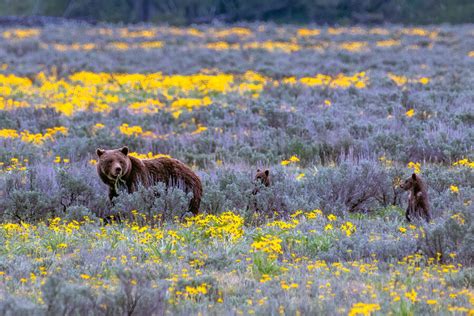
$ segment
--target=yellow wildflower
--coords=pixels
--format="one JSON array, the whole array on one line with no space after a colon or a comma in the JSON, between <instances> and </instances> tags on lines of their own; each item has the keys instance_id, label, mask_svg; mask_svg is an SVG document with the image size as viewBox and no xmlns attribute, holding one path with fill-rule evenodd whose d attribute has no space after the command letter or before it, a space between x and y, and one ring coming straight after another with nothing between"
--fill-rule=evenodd
<instances>
[{"instance_id":1,"label":"yellow wildflower","mask_svg":"<svg viewBox=\"0 0 474 316\"><path fill-rule=\"evenodd\" d=\"M405 115L410 118L415 114L415 113L414 109L408 109L410 110L406 111Z\"/></svg>"}]
</instances>

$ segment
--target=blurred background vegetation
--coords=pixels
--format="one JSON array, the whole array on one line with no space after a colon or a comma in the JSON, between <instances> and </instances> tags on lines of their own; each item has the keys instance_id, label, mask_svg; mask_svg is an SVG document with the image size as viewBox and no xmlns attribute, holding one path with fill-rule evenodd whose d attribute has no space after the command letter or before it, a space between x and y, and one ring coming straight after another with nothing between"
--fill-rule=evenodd
<instances>
[{"instance_id":1,"label":"blurred background vegetation","mask_svg":"<svg viewBox=\"0 0 474 316\"><path fill-rule=\"evenodd\" d=\"M474 1L470 0L21 0L0 0L0 22L10 22L14 20L27 23L35 22L35 17L42 16L79 19L91 22L113 22L136 23L143 22L166 23L177 25L183 25L195 23L251 21L271 21L279 23L296 23L347 24L362 23L366 24L389 23L420 24L453 23L474 23ZM43 20L36 18L39 23Z\"/></svg>"}]
</instances>

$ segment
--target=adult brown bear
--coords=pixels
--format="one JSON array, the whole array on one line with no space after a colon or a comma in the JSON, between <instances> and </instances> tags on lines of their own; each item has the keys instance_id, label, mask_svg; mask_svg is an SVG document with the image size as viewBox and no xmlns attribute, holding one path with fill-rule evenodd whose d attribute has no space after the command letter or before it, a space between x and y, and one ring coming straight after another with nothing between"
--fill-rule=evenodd
<instances>
[{"instance_id":1,"label":"adult brown bear","mask_svg":"<svg viewBox=\"0 0 474 316\"><path fill-rule=\"evenodd\" d=\"M411 220L410 215L413 215L415 217L424 217L428 223L431 219L428 197L426 186L424 182L420 176L413 173L412 176L405 180L400 186L404 191L409 191L408 202L408 206L406 212L406 219L410 222Z\"/></svg>"},{"instance_id":2,"label":"adult brown bear","mask_svg":"<svg viewBox=\"0 0 474 316\"><path fill-rule=\"evenodd\" d=\"M113 197L118 195L117 190L124 185L129 193L135 192L140 184L146 187L155 185L160 182L162 182L169 186L181 188L185 193L192 192L193 196L189 205L189 211L195 215L199 213L199 208L202 195L202 185L198 176L187 166L178 160L164 157L153 159L139 159L128 155L129 150L127 146L122 148L109 150L99 149L96 152L99 158L97 168L99 176L103 182L109 186L109 198L112 202Z\"/></svg>"}]
</instances>

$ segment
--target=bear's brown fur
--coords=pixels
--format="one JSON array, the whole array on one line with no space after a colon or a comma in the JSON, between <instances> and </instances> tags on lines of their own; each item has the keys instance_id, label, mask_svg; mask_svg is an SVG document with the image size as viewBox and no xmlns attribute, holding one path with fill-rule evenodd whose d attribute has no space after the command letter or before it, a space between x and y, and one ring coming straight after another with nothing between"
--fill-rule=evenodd
<instances>
[{"instance_id":1,"label":"bear's brown fur","mask_svg":"<svg viewBox=\"0 0 474 316\"><path fill-rule=\"evenodd\" d=\"M262 185L266 187L270 187L270 179L269 170L267 169L263 171L259 170L258 168L256 174L254 178L254 183L255 187L252 191L252 195L255 196L260 192L260 189ZM258 208L257 201L255 197L251 197L251 204L253 204L253 208L255 212L261 212ZM251 206L249 204L249 206L247 209Z\"/></svg>"},{"instance_id":2,"label":"bear's brown fur","mask_svg":"<svg viewBox=\"0 0 474 316\"><path fill-rule=\"evenodd\" d=\"M135 192L140 184L146 187L155 185L160 182L164 183L168 186L177 187L182 189L187 193L192 191L193 195L189 205L189 211L196 215L199 211L199 208L202 195L202 185L198 176L187 166L178 160L164 157L153 159L139 159L128 155L129 150L126 146L121 148L108 150L97 149L98 160L97 169L99 176L103 182L109 186L109 198L112 202L113 197L118 195L117 190L120 185L125 186L129 193Z\"/></svg>"},{"instance_id":3,"label":"bear's brown fur","mask_svg":"<svg viewBox=\"0 0 474 316\"><path fill-rule=\"evenodd\" d=\"M269 170L267 169L263 171L262 171L259 169L257 169L257 172L255 176L255 183L256 187L254 189L252 193L255 195L256 194L259 192L258 186L260 183L264 185L265 187L269 187L271 183L270 184L270 179Z\"/></svg>"},{"instance_id":4,"label":"bear's brown fur","mask_svg":"<svg viewBox=\"0 0 474 316\"><path fill-rule=\"evenodd\" d=\"M263 204L258 199L258 195L262 186L266 187L270 187L272 184L269 169L263 170L258 169L255 176L254 181L255 186L252 192L249 205L247 208L248 211L252 206L253 212L266 212L266 218L281 218L285 216L286 210L287 208L283 200L278 196L271 195L265 203L266 205L264 210L259 209L259 204Z\"/></svg>"},{"instance_id":5,"label":"bear's brown fur","mask_svg":"<svg viewBox=\"0 0 474 316\"><path fill-rule=\"evenodd\" d=\"M413 173L412 176L405 180L400 186L404 191L409 191L408 202L408 206L406 212L406 218L409 222L411 221L410 214L416 217L420 217L420 215L425 218L427 222L430 222L431 218L429 207L429 203L427 191L426 186L424 182L420 176Z\"/></svg>"}]
</instances>

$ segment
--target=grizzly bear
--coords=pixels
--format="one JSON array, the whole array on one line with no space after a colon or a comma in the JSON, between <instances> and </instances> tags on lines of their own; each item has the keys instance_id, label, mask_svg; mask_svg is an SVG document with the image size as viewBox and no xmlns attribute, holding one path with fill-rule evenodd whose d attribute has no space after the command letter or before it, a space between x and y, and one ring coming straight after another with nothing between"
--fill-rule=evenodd
<instances>
[{"instance_id":1,"label":"grizzly bear","mask_svg":"<svg viewBox=\"0 0 474 316\"><path fill-rule=\"evenodd\" d=\"M263 171L262 171L259 169L257 169L257 172L255 176L255 187L252 193L252 194L256 195L259 191L258 185L262 184L263 185L266 187L269 187L270 185L270 180L269 171L268 169Z\"/></svg>"},{"instance_id":2,"label":"grizzly bear","mask_svg":"<svg viewBox=\"0 0 474 316\"><path fill-rule=\"evenodd\" d=\"M260 212L258 205L256 196L260 191L261 186L269 187L270 185L269 169L262 171L258 168L255 176L254 179L254 188L252 191L252 196L250 196L249 201L249 205L248 203L247 210L248 210L252 207L253 211L256 212Z\"/></svg>"},{"instance_id":3,"label":"grizzly bear","mask_svg":"<svg viewBox=\"0 0 474 316\"><path fill-rule=\"evenodd\" d=\"M97 165L97 169L99 176L103 182L109 186L109 199L111 200L118 195L118 190L122 187L130 193L135 192L140 184L147 188L161 182L169 186L181 188L185 193L192 192L193 196L189 205L189 211L195 215L198 214L202 195L202 185L198 176L187 166L178 160L164 157L153 159L139 159L128 155L129 150L127 146L122 148L109 150L99 149L96 152L99 158Z\"/></svg>"},{"instance_id":4,"label":"grizzly bear","mask_svg":"<svg viewBox=\"0 0 474 316\"><path fill-rule=\"evenodd\" d=\"M426 186L424 182L420 176L413 173L412 176L405 180L400 186L404 191L409 191L408 200L408 206L406 212L406 218L409 223L411 220L410 216L420 217L420 215L425 218L426 222L430 222L431 218L429 206L428 196Z\"/></svg>"},{"instance_id":5,"label":"grizzly bear","mask_svg":"<svg viewBox=\"0 0 474 316\"><path fill-rule=\"evenodd\" d=\"M258 169L254 178L254 187L247 210L251 208L254 212L261 213L265 213L267 218L282 218L286 216L287 211L287 207L283 199L282 200L282 195L274 194L274 192L261 192L262 187L269 188L272 184L269 169L263 170ZM258 193L262 193L263 197L263 201ZM260 207L264 207L264 210L261 210ZM264 218L261 218L262 221Z\"/></svg>"}]
</instances>

